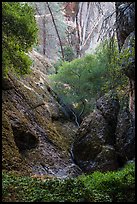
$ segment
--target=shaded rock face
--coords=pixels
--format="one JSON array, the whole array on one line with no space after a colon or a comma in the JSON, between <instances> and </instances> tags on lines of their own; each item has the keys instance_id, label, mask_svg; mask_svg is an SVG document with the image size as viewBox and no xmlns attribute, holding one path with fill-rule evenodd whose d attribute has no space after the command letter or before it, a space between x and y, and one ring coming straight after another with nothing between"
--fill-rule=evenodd
<instances>
[{"instance_id":1,"label":"shaded rock face","mask_svg":"<svg viewBox=\"0 0 137 204\"><path fill-rule=\"evenodd\" d=\"M2 113L2 164L3 168L9 170L13 169L19 171L17 170L24 171L25 173L25 163L21 158L21 156L14 140L14 138L10 122L8 118L4 113L4 110ZM22 168L23 166L24 168Z\"/></svg>"},{"instance_id":2,"label":"shaded rock face","mask_svg":"<svg viewBox=\"0 0 137 204\"><path fill-rule=\"evenodd\" d=\"M135 2L115 2L116 6L116 16L117 30L117 34L118 42L120 50L121 50L122 47L125 41L129 34L135 30Z\"/></svg>"},{"instance_id":3,"label":"shaded rock face","mask_svg":"<svg viewBox=\"0 0 137 204\"><path fill-rule=\"evenodd\" d=\"M128 57L125 56L122 61L122 70L125 75L129 78L129 107L130 113L131 113L134 120L135 120L135 32L131 32L129 36L126 39L124 43L122 48L121 53L125 53L128 49Z\"/></svg>"},{"instance_id":4,"label":"shaded rock face","mask_svg":"<svg viewBox=\"0 0 137 204\"><path fill-rule=\"evenodd\" d=\"M21 152L22 153L27 150L34 148L38 145L38 139L30 132L26 132L28 131L21 130L15 127L12 127L14 138L17 148L18 146L19 152Z\"/></svg>"},{"instance_id":5,"label":"shaded rock face","mask_svg":"<svg viewBox=\"0 0 137 204\"><path fill-rule=\"evenodd\" d=\"M74 163L71 158L69 150L71 143L74 139L73 137L77 129L77 128L72 122L67 119L62 110L60 105L49 91L49 85L47 75L43 71L44 68L41 65L42 56L40 57L40 66L38 61L38 57L36 57L36 62L32 69L32 73L28 76L21 77L20 79L10 74L9 79L4 81L3 85L2 96L2 163L3 169L20 171L23 174L35 174L50 175L58 177L70 177L75 176L81 173L81 170ZM35 60L36 53L32 53L34 62ZM49 63L44 61L46 67L46 63ZM47 65L49 69L50 64ZM41 66L42 68L40 71Z\"/></svg>"},{"instance_id":6,"label":"shaded rock face","mask_svg":"<svg viewBox=\"0 0 137 204\"><path fill-rule=\"evenodd\" d=\"M135 32L131 32L129 36L126 39L124 43L122 48L121 53L124 53L125 50L128 49L128 51L130 54L128 58L124 57L126 58L123 58L122 66L122 70L126 76L132 80L136 81L135 80L135 57L134 53L135 45Z\"/></svg>"},{"instance_id":7,"label":"shaded rock face","mask_svg":"<svg viewBox=\"0 0 137 204\"><path fill-rule=\"evenodd\" d=\"M115 141L116 143L115 131L117 123L117 117L119 110L119 103L117 98L111 95L107 95L105 96L100 98L97 102L97 109L86 118L83 121L78 131L77 132L75 142L74 140L72 151L75 162L77 163L84 172L91 172L97 170L103 171L112 170L116 169L118 166L117 157L115 153Z\"/></svg>"},{"instance_id":8,"label":"shaded rock face","mask_svg":"<svg viewBox=\"0 0 137 204\"><path fill-rule=\"evenodd\" d=\"M118 43L120 52L122 53L126 51L128 51L123 59L122 68L123 73L129 78L129 107L130 113L131 113L133 118L135 119L135 2L115 2L116 8L116 24L117 28L116 28Z\"/></svg>"},{"instance_id":9,"label":"shaded rock face","mask_svg":"<svg viewBox=\"0 0 137 204\"><path fill-rule=\"evenodd\" d=\"M119 158L121 163L124 163L128 161L133 159L135 155L135 123L133 119L131 114L128 109L121 111L118 117L118 124L116 130L116 148L118 155Z\"/></svg>"},{"instance_id":10,"label":"shaded rock face","mask_svg":"<svg viewBox=\"0 0 137 204\"><path fill-rule=\"evenodd\" d=\"M2 81L2 90L8 90L13 89L14 86L11 80L7 78L3 78Z\"/></svg>"},{"instance_id":11,"label":"shaded rock face","mask_svg":"<svg viewBox=\"0 0 137 204\"><path fill-rule=\"evenodd\" d=\"M109 94L112 94L110 93L109 92L107 97L107 95L102 97L97 100L96 106L98 110L100 110L102 115L105 119L110 126L111 124L111 128L114 128L114 132L115 131L115 127L117 123L117 117L119 110L120 106L118 100L119 99L115 96L111 95L109 97Z\"/></svg>"}]
</instances>

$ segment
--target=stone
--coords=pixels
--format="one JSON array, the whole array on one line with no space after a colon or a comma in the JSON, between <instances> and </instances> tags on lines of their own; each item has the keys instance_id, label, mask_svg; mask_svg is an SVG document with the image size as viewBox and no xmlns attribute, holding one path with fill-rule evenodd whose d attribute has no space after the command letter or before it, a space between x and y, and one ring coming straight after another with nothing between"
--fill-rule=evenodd
<instances>
[{"instance_id":1,"label":"stone","mask_svg":"<svg viewBox=\"0 0 137 204\"><path fill-rule=\"evenodd\" d=\"M118 124L116 130L116 147L117 153L119 157L119 159L121 163L122 164L128 161L129 160L133 159L135 155L135 121L134 121L132 116L127 108L120 112L120 113L118 117Z\"/></svg>"},{"instance_id":2,"label":"stone","mask_svg":"<svg viewBox=\"0 0 137 204\"><path fill-rule=\"evenodd\" d=\"M14 88L14 86L12 82L9 78L3 78L2 81L2 90L10 90Z\"/></svg>"},{"instance_id":3,"label":"stone","mask_svg":"<svg viewBox=\"0 0 137 204\"><path fill-rule=\"evenodd\" d=\"M5 88L2 92L2 154L2 167L4 170L17 171L21 173L19 174L24 174L28 175L33 174L38 174L49 175L62 178L69 177L73 177L82 173L78 166L74 164L70 156L70 152L69 152L71 143L73 140L74 133L77 129L76 125L67 119L62 110L61 106L53 95L46 89L49 85L46 73L47 73L43 68L48 65L43 61L43 67L38 59L35 59L37 53L32 53L33 59L37 61L34 65L30 74L30 75L20 77L20 78L13 76L15 75L10 74L10 79L6 80L8 85L8 81L12 81L13 87ZM43 86L39 86L36 84L41 84L42 82ZM42 56L38 58L43 60ZM50 67L50 63L47 68L48 69Z\"/></svg>"},{"instance_id":4,"label":"stone","mask_svg":"<svg viewBox=\"0 0 137 204\"><path fill-rule=\"evenodd\" d=\"M116 170L118 167L117 157L116 152L114 147L110 145L105 145L101 147L103 148L102 149L100 153L96 155L96 157L94 161L90 161L89 165L87 166L86 171L87 172L89 171L90 173L95 171L97 170L103 172Z\"/></svg>"},{"instance_id":5,"label":"stone","mask_svg":"<svg viewBox=\"0 0 137 204\"><path fill-rule=\"evenodd\" d=\"M126 50L127 49L128 49L129 57L127 58L128 57L123 57L122 60L122 70L127 77L132 80L135 81L135 56L134 52L135 46L135 32L133 32L135 31L131 32L129 36L126 39L121 50L122 55Z\"/></svg>"},{"instance_id":6,"label":"stone","mask_svg":"<svg viewBox=\"0 0 137 204\"><path fill-rule=\"evenodd\" d=\"M97 109L101 111L101 113L108 122L111 121L115 121L117 120L117 116L119 111L120 106L119 103L117 96L114 94L113 93L111 90L110 92L106 94L97 100L96 105Z\"/></svg>"},{"instance_id":7,"label":"stone","mask_svg":"<svg viewBox=\"0 0 137 204\"><path fill-rule=\"evenodd\" d=\"M100 170L102 171L116 169L118 165L117 163L117 159L115 151L115 131L117 123L117 117L119 110L119 103L117 97L110 94L107 94L99 99L97 102L97 109L84 119L78 130L76 134L76 138L73 144L72 151L74 160L79 167L85 172L91 172L95 170Z\"/></svg>"}]
</instances>

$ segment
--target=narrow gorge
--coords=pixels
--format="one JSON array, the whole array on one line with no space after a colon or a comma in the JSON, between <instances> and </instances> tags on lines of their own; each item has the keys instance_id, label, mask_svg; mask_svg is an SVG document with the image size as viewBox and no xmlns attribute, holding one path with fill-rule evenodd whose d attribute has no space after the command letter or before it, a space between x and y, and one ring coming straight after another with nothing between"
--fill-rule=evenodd
<instances>
[{"instance_id":1,"label":"narrow gorge","mask_svg":"<svg viewBox=\"0 0 137 204\"><path fill-rule=\"evenodd\" d=\"M2 198L3 202L128 202L135 202L135 2L2 2L2 114Z\"/></svg>"},{"instance_id":2,"label":"narrow gorge","mask_svg":"<svg viewBox=\"0 0 137 204\"><path fill-rule=\"evenodd\" d=\"M96 104L97 108L89 116L84 118L79 128L69 108L59 101L57 94L50 88L47 72L48 70L53 68L49 61L37 52L33 51L30 55L34 62L32 72L29 76L18 78L10 74L8 79L3 79L2 87L3 89L3 115L2 119L3 131L3 168L10 170L20 171L28 175L49 175L62 178L75 176L79 175L83 172L91 172L97 170L105 171L110 170L114 170L120 168L125 162L134 158L134 127L130 113L125 112L127 119L123 118L122 114L119 114L120 121L118 121L118 116L120 106L117 98L112 97L110 92L106 97L99 98ZM126 120L130 121L122 132L121 126ZM124 148L122 140L124 140L124 146L129 146L124 150L121 150ZM127 136L122 134L125 132ZM124 151L124 154L120 152Z\"/></svg>"}]
</instances>

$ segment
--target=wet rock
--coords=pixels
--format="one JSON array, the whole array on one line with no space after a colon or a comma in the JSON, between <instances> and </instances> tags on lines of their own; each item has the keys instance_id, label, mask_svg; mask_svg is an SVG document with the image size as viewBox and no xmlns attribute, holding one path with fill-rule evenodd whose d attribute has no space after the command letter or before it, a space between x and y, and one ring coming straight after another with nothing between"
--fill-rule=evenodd
<instances>
[{"instance_id":1,"label":"wet rock","mask_svg":"<svg viewBox=\"0 0 137 204\"><path fill-rule=\"evenodd\" d=\"M115 169L117 168L117 160L114 147L115 145L115 130L117 123L117 117L119 110L119 103L117 97L111 94L107 94L99 99L97 102L97 109L86 118L83 121L79 129L76 134L76 138L73 144L73 148L72 149L74 161L79 165L82 170L86 172L91 172L95 170L99 170L103 171Z\"/></svg>"}]
</instances>

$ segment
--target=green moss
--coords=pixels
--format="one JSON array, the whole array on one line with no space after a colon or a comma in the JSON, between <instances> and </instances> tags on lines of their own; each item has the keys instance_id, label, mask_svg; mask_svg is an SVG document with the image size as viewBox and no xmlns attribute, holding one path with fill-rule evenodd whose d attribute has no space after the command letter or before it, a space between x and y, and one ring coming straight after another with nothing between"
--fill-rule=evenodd
<instances>
[{"instance_id":1,"label":"green moss","mask_svg":"<svg viewBox=\"0 0 137 204\"><path fill-rule=\"evenodd\" d=\"M39 108L39 111L35 111L34 114L35 120L40 127L42 127L47 135L48 139L50 139L55 146L59 149L64 151L67 155L69 148L70 150L70 145L72 134L72 132L70 137L70 134L69 130L67 131L64 130L66 129L68 129L64 127L65 129L63 130L63 123L58 122L54 122L54 124L49 118L43 117L41 115L42 109L40 110Z\"/></svg>"},{"instance_id":2,"label":"green moss","mask_svg":"<svg viewBox=\"0 0 137 204\"><path fill-rule=\"evenodd\" d=\"M16 119L19 123L19 130L26 131L27 129L31 132L30 124L34 123L35 122L38 126L42 128L46 135L46 136L51 142L59 151L63 151L63 153L64 157L68 158L68 152L69 148L68 141L68 137L66 140L66 134L61 133L61 124L53 124L50 118L45 106L40 107L33 109L32 108L33 107L40 102L41 99L39 99L38 95L26 88L17 81L13 79L14 83L18 90L14 90L14 89L9 92L3 92L3 122L2 126L3 138L3 168L6 169L10 170L15 169L20 171L23 167L24 172L24 168L29 169L30 168L26 167L29 162L29 158L26 162L26 158L21 155L20 154L18 149L15 143L14 138L13 131L11 125L11 121L15 122L16 124ZM34 160L33 155L36 159L37 157L37 162L43 160L41 153L39 150L31 150L29 155L29 150L27 153L30 157L32 162ZM20 105L20 111L17 110ZM18 91L18 93L15 92ZM51 163L51 161L48 162ZM31 107L30 106L31 103Z\"/></svg>"},{"instance_id":3,"label":"green moss","mask_svg":"<svg viewBox=\"0 0 137 204\"><path fill-rule=\"evenodd\" d=\"M11 126L11 125L7 116L3 113L2 116L2 163L3 169L11 170L13 169L18 171L22 171L25 174L29 174L29 169L26 165L20 154L18 149L15 143L14 138L13 132Z\"/></svg>"},{"instance_id":4,"label":"green moss","mask_svg":"<svg viewBox=\"0 0 137 204\"><path fill-rule=\"evenodd\" d=\"M124 169L117 171L108 172L106 173L96 172L90 175L82 175L75 178L63 179L52 178L42 181L36 178L32 178L27 176L22 176L14 172L3 172L2 177L3 177L2 182L2 189L3 187L2 196L3 202L46 202L82 202L80 201L89 202L135 202L135 163L130 164L126 165Z\"/></svg>"},{"instance_id":5,"label":"green moss","mask_svg":"<svg viewBox=\"0 0 137 204\"><path fill-rule=\"evenodd\" d=\"M14 140L14 138L11 126L8 120L8 119L5 114L2 114L2 123L3 127L2 132L2 143L3 147L2 150L3 166L6 167L7 160L14 164L15 163L17 163L12 160L16 159L14 160L19 160L19 153L17 148L16 147Z\"/></svg>"},{"instance_id":6,"label":"green moss","mask_svg":"<svg viewBox=\"0 0 137 204\"><path fill-rule=\"evenodd\" d=\"M31 120L32 116L33 117L36 123L41 127L42 127L45 132L46 134L47 132L47 137L60 149L64 151L67 151L69 148L68 139L66 139L66 134L64 135L61 129L61 124L58 123L54 124L52 123L51 118L50 119L52 113L49 113L49 112L46 107L47 106L41 106L35 109L33 109L33 107L43 102L46 104L51 97L49 93L45 91L45 92L40 88L34 84L34 78L36 78L36 76L35 75L32 82L32 78L31 75L28 79L28 80L32 87L36 92L30 90L26 88L19 83L21 82L15 81L14 82L18 90L18 93L23 97L24 101L25 102L30 106L29 111L33 110L33 113L31 113L27 116L24 116L28 119L26 120ZM44 95L44 101L41 96L43 93ZM56 101L53 101L53 103L56 103ZM32 114L31 118L30 115L30 114Z\"/></svg>"}]
</instances>

